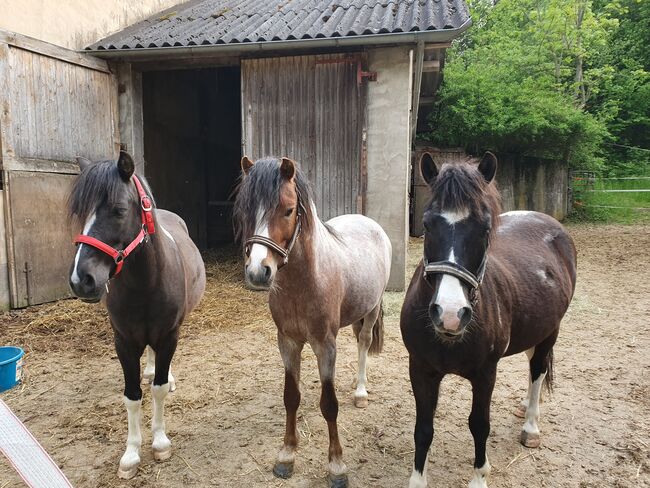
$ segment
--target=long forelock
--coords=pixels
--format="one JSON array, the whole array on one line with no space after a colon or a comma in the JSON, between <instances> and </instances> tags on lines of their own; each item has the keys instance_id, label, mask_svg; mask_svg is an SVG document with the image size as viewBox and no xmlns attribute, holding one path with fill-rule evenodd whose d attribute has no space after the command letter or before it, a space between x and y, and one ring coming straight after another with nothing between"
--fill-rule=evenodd
<instances>
[{"instance_id":1,"label":"long forelock","mask_svg":"<svg viewBox=\"0 0 650 488\"><path fill-rule=\"evenodd\" d=\"M468 211L475 215L482 215L487 212L491 219L492 227L495 228L498 224L498 217L501 211L500 198L495 182L487 183L475 165L468 163L448 164L443 166L438 176L431 186L432 196L432 202L441 212L449 212Z\"/></svg>"},{"instance_id":2,"label":"long forelock","mask_svg":"<svg viewBox=\"0 0 650 488\"><path fill-rule=\"evenodd\" d=\"M83 226L91 214L93 214L100 205L116 203L119 198L123 183L114 160L95 162L77 177L67 203L69 221L78 226ZM145 178L139 176L145 191L151 199L153 207L155 202L148 183Z\"/></svg>"},{"instance_id":3,"label":"long forelock","mask_svg":"<svg viewBox=\"0 0 650 488\"><path fill-rule=\"evenodd\" d=\"M278 207L280 199L280 192L283 182L280 170L280 161L276 158L264 158L255 162L247 175L242 175L240 182L236 191L237 195L233 210L233 219L237 239L245 240L251 237L255 232L255 228L261 215L263 219L268 217ZM309 183L296 164L296 174L294 179L303 217L302 223L303 229L310 230L313 217L311 206L312 197Z\"/></svg>"}]
</instances>

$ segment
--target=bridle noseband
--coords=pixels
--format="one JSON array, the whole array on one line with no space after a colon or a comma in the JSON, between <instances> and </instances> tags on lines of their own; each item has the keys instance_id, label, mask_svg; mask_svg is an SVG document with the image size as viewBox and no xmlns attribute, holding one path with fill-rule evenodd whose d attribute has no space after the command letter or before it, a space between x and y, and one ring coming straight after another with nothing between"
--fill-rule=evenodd
<instances>
[{"instance_id":1,"label":"bridle noseband","mask_svg":"<svg viewBox=\"0 0 650 488\"><path fill-rule=\"evenodd\" d=\"M133 241L122 250L118 250L94 237L82 234L77 235L74 240L74 244L87 244L109 255L114 261L116 265L116 269L112 276L116 276L121 272L124 261L137 247L148 239L148 236L155 233L155 225L153 215L153 205L151 199L146 193L143 186L135 173L132 178L137 190L140 199L141 215L142 223L140 231Z\"/></svg>"},{"instance_id":2,"label":"bridle noseband","mask_svg":"<svg viewBox=\"0 0 650 488\"><path fill-rule=\"evenodd\" d=\"M424 281L431 286L432 286L428 278L432 275L439 274L445 274L453 276L461 280L470 287L470 301L472 306L475 306L478 301L478 294L479 288L483 280L485 274L488 258L488 250L487 248L478 270L478 274L474 274L461 265L450 261L446 261L428 262L425 256L422 264L424 264L423 275Z\"/></svg>"},{"instance_id":3,"label":"bridle noseband","mask_svg":"<svg viewBox=\"0 0 650 488\"><path fill-rule=\"evenodd\" d=\"M296 187L297 199L297 205L296 226L287 248L284 248L271 239L267 237L256 234L249 238L245 242L245 251L247 256L249 256L252 244L260 244L274 251L281 256L283 260L281 265L278 269L288 264L289 256L300 234L302 226L302 217L303 213L300 209L305 210L301 201L300 194Z\"/></svg>"}]
</instances>

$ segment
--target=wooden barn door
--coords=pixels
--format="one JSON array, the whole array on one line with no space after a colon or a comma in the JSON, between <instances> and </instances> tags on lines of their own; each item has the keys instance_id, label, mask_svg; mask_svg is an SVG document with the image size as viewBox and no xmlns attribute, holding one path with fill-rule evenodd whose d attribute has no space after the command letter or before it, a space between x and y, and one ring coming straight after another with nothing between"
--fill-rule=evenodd
<instances>
[{"instance_id":1,"label":"wooden barn door","mask_svg":"<svg viewBox=\"0 0 650 488\"><path fill-rule=\"evenodd\" d=\"M119 148L119 132L117 116L117 85L106 64L98 59L19 35L0 31L0 161L2 166L3 196L11 306L15 308L46 302L69 296L68 274L74 250L66 217L66 200L78 169L74 158L79 155L95 160L115 157Z\"/></svg>"},{"instance_id":2,"label":"wooden barn door","mask_svg":"<svg viewBox=\"0 0 650 488\"><path fill-rule=\"evenodd\" d=\"M291 158L299 162L313 186L319 215L325 220L338 215L364 212L365 162L366 88L362 78L358 80L363 59L360 55L337 54L333 55L251 59L242 61L242 133L244 154L254 159L270 155Z\"/></svg>"}]
</instances>

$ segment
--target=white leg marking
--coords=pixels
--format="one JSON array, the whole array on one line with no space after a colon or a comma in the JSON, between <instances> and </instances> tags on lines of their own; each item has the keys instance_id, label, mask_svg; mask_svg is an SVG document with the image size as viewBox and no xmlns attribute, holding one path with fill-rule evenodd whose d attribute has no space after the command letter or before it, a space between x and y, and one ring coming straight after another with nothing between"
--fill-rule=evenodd
<instances>
[{"instance_id":1,"label":"white leg marking","mask_svg":"<svg viewBox=\"0 0 650 488\"><path fill-rule=\"evenodd\" d=\"M171 456L171 442L168 438L165 432L164 411L164 402L169 390L169 383L157 386L151 385L153 414L152 419L152 429L153 439L152 446L154 453L154 458L159 461L167 459Z\"/></svg>"},{"instance_id":2,"label":"white leg marking","mask_svg":"<svg viewBox=\"0 0 650 488\"><path fill-rule=\"evenodd\" d=\"M281 449L278 454L278 462L290 464L295 462L295 450L285 445Z\"/></svg>"},{"instance_id":3,"label":"white leg marking","mask_svg":"<svg viewBox=\"0 0 650 488\"><path fill-rule=\"evenodd\" d=\"M526 420L523 427L524 431L529 434L539 435L540 432L537 423L540 417L539 401L542 385L546 375L546 373L542 373L532 384L531 389L530 387L529 402L525 416Z\"/></svg>"},{"instance_id":4,"label":"white leg marking","mask_svg":"<svg viewBox=\"0 0 650 488\"><path fill-rule=\"evenodd\" d=\"M83 244L79 243L75 257L73 271L71 277L71 282L76 285L80 282L80 279L77 272L80 256L81 251ZM91 229L94 224L96 217L96 213L93 213L88 219L85 224L84 228L82 232L83 235L88 235Z\"/></svg>"},{"instance_id":5,"label":"white leg marking","mask_svg":"<svg viewBox=\"0 0 650 488\"><path fill-rule=\"evenodd\" d=\"M473 479L469 482L469 488L488 488L487 481L487 477L491 471L491 467L489 461L486 456L486 462L482 467L474 469L474 475Z\"/></svg>"},{"instance_id":6,"label":"white leg marking","mask_svg":"<svg viewBox=\"0 0 650 488\"><path fill-rule=\"evenodd\" d=\"M331 475L336 476L340 476L347 473L347 467L343 461L339 459L334 459L328 463L328 470Z\"/></svg>"},{"instance_id":7,"label":"white leg marking","mask_svg":"<svg viewBox=\"0 0 650 488\"><path fill-rule=\"evenodd\" d=\"M121 458L119 467L118 476L122 478L132 478L136 474L138 466L140 462L140 449L142 441L141 428L141 410L142 400L129 400L125 395L124 402L127 410L128 418L128 433L126 450Z\"/></svg>"},{"instance_id":8,"label":"white leg marking","mask_svg":"<svg viewBox=\"0 0 650 488\"><path fill-rule=\"evenodd\" d=\"M155 374L155 352L150 346L146 346L146 365L143 374L143 383L150 383L153 381Z\"/></svg>"},{"instance_id":9,"label":"white leg marking","mask_svg":"<svg viewBox=\"0 0 650 488\"><path fill-rule=\"evenodd\" d=\"M368 319L366 318L363 323L364 324L362 328L359 332L358 349L358 372L357 385L354 397L355 405L358 407L363 408L368 405L368 394L366 389L367 379L367 365L368 351L372 341L372 328L375 324L369 325Z\"/></svg>"},{"instance_id":10,"label":"white leg marking","mask_svg":"<svg viewBox=\"0 0 650 488\"><path fill-rule=\"evenodd\" d=\"M428 461L428 453L425 460L423 472L421 473L416 470L415 466L413 467L412 474L409 480L409 488L427 488L427 482L426 473Z\"/></svg>"},{"instance_id":11,"label":"white leg marking","mask_svg":"<svg viewBox=\"0 0 650 488\"><path fill-rule=\"evenodd\" d=\"M143 375L142 383L147 384L152 383L155 376L155 361L156 353L150 346L146 346L146 364ZM172 392L176 390L176 383L171 371L171 366L170 364L168 375L169 391Z\"/></svg>"}]
</instances>

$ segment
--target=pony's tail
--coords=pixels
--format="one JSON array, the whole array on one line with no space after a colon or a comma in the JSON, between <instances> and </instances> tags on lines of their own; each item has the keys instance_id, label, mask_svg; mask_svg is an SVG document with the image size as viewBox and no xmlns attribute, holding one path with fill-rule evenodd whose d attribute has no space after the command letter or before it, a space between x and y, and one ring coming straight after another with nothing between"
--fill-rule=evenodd
<instances>
[{"instance_id":1,"label":"pony's tail","mask_svg":"<svg viewBox=\"0 0 650 488\"><path fill-rule=\"evenodd\" d=\"M380 310L376 321L373 326L372 333L372 339L371 344L368 351L370 355L377 355L381 352L383 348L384 336L384 326L383 317L384 313L383 308L383 301L380 305Z\"/></svg>"},{"instance_id":2,"label":"pony's tail","mask_svg":"<svg viewBox=\"0 0 650 488\"><path fill-rule=\"evenodd\" d=\"M553 370L553 358L554 360L553 348L551 348L547 356L547 373L544 380L544 385L548 393L552 395L553 387L553 381L554 377Z\"/></svg>"}]
</instances>

